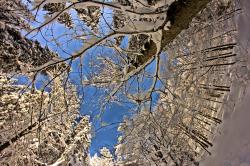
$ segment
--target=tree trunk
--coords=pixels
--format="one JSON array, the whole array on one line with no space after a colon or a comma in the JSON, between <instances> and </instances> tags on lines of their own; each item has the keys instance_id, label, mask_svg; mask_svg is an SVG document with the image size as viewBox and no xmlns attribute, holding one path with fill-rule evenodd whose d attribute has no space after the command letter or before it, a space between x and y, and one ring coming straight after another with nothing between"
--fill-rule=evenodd
<instances>
[{"instance_id":1,"label":"tree trunk","mask_svg":"<svg viewBox=\"0 0 250 166\"><path fill-rule=\"evenodd\" d=\"M162 47L163 47L175 39L178 34L183 30L187 29L189 26L189 24L194 17L202 10L204 9L209 2L211 2L211 0L180 0L173 2L169 7L169 8L167 12L167 17L168 19L171 23L171 29L166 31L164 30L163 29L163 34Z\"/></svg>"}]
</instances>

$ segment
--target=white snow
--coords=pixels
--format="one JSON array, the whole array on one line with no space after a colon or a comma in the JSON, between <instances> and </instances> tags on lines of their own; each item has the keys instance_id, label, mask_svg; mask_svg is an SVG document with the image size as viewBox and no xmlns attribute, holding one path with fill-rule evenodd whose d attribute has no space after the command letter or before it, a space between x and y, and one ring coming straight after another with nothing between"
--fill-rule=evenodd
<instances>
[{"instance_id":1,"label":"white snow","mask_svg":"<svg viewBox=\"0 0 250 166\"><path fill-rule=\"evenodd\" d=\"M250 43L248 42L250 38L249 30L250 24L250 0L242 0L240 1L235 1L239 6L244 11L239 15L235 15L235 22L239 31L238 38L239 45L236 53L237 53L240 59L243 59L243 61L237 63L236 70L236 74L231 74L232 79L232 83L231 90L226 102L222 111L224 111L223 118L223 124L220 128L218 133L214 140L214 146L211 150L213 156L207 156L201 163L202 166L213 166L211 165L220 166L250 166L250 102L250 53L249 55L250 47Z\"/></svg>"}]
</instances>

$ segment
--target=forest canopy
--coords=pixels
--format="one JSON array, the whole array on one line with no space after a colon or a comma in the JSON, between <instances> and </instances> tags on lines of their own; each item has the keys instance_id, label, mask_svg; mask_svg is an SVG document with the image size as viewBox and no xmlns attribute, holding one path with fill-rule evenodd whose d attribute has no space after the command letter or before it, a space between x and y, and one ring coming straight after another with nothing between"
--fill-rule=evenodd
<instances>
[{"instance_id":1,"label":"forest canopy","mask_svg":"<svg viewBox=\"0 0 250 166\"><path fill-rule=\"evenodd\" d=\"M71 165L77 166L88 165L92 166L135 165L166 165L170 166L197 165L207 155L211 155L212 138L215 133L216 126L222 122L222 114L220 110L224 99L230 91L231 82L229 78L230 72L236 62L237 55L234 51L236 44L237 29L233 22L233 15L238 11L233 0L81 0L0 0L0 148L0 165L49 165L58 166ZM100 130L108 132L109 127L114 127L116 131L114 136L117 141L111 145L104 146L94 155L90 155L91 143ZM123 108L124 112L119 116L119 110L113 108ZM111 120L111 113L115 120Z\"/></svg>"}]
</instances>

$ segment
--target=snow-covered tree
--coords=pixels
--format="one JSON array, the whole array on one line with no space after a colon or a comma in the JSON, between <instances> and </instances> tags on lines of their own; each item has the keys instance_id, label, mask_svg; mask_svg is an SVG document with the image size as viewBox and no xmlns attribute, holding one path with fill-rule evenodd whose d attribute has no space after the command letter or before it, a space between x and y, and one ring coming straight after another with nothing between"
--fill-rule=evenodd
<instances>
[{"instance_id":1,"label":"snow-covered tree","mask_svg":"<svg viewBox=\"0 0 250 166\"><path fill-rule=\"evenodd\" d=\"M232 65L236 63L233 51L235 44L235 30L231 18L234 11L234 5L228 0L132 0L96 1L67 0L61 1L45 0L32 0L32 11L34 15L24 5L20 5L23 12L17 13L20 2L12 0L13 4L1 0L0 14L4 17L0 20L1 60L0 101L1 158L0 163L7 165L88 165L152 165L197 165L204 152L211 153L207 150L213 144L209 141L213 134L215 126L221 122L221 115L219 111L223 98L230 90L230 83L227 78ZM127 99L138 106L137 113L130 119L125 119L119 128L123 135L119 139L115 156L111 154L107 148L100 149L101 156L89 157L88 150L90 139L90 125L88 117L80 115L79 111L80 105L75 86L68 80L71 64L79 60L79 73L81 73L81 87L94 86L105 90L102 108L111 101L117 101ZM22 36L19 29L25 29L31 35L40 33L42 37L66 54L63 59L46 48L42 48L39 43ZM4 75L7 73L33 73L32 87L26 87L19 85L15 85L14 80ZM46 86L40 90L34 88L35 79L38 72L46 73L48 77ZM81 49L72 50L69 46L71 42L81 42ZM30 27L22 18L31 19L36 27ZM167 53L168 62L162 60L164 55L163 50ZM155 94L159 95L159 101L154 102ZM89 70L83 74L84 69L87 65ZM46 91L47 87L51 89Z\"/></svg>"},{"instance_id":2,"label":"snow-covered tree","mask_svg":"<svg viewBox=\"0 0 250 166\"><path fill-rule=\"evenodd\" d=\"M114 157L106 147L102 147L104 148L100 149L100 157L96 154L92 157L91 157L89 161L90 166L112 166L116 165L115 160L114 162Z\"/></svg>"},{"instance_id":3,"label":"snow-covered tree","mask_svg":"<svg viewBox=\"0 0 250 166\"><path fill-rule=\"evenodd\" d=\"M45 21L41 25L34 29L34 31L48 26L55 21L60 21L70 22L65 26L72 28L77 35L77 38L82 39L84 43L82 48L71 55L67 60L74 59L85 55L87 51L100 45L110 47L119 54L124 54L123 60L128 64L123 65L123 69L130 68L129 72L132 71L130 65L133 69L141 66L145 67L146 62L152 61L160 52L163 47L171 41L179 34L181 30L187 28L189 23L195 14L201 10L210 0L199 3L194 1L186 3L172 0L146 1L93 1L89 2L81 1L72 1L68 0L67 3L47 1L45 2L36 0L34 6L38 11L42 8L49 13L45 13ZM113 40L120 40L125 36L129 37L131 41L129 47L124 49L119 48L121 41L116 42ZM74 11L78 12L78 17L67 21L71 18L60 19L63 15L73 15ZM192 16L180 15L190 8L196 9L189 13ZM108 11L113 12L113 20L110 20ZM182 26L180 22L182 19L187 21ZM81 22L84 22L89 29L82 25ZM168 29L172 26L175 26L175 23L177 27L173 29ZM98 33L96 29L100 29ZM172 37L167 35L172 34ZM81 29L77 28L81 26Z\"/></svg>"},{"instance_id":4,"label":"snow-covered tree","mask_svg":"<svg viewBox=\"0 0 250 166\"><path fill-rule=\"evenodd\" d=\"M1 5L0 10L2 16L0 29L1 43L0 49L2 57L0 61L1 66L0 75L0 111L0 119L1 143L0 148L1 158L0 165L48 165L52 164L56 165L61 164L84 165L87 161L91 126L88 117L80 115L80 101L77 94L76 87L68 81L67 76L70 66L65 63L61 63L53 66L48 66L47 63L55 60L59 60L58 54L54 53L47 48L43 48L37 41L33 41L21 35L20 29L29 30L28 22L23 18L31 19L32 16L27 7L20 2L15 0L8 2L0 1ZM40 89L35 88L37 72L48 75L48 79L44 88ZM12 78L21 73L25 75L21 77L29 76L32 86L18 85L18 81ZM46 68L40 69L40 67L46 64ZM51 91L46 91L47 87Z\"/></svg>"},{"instance_id":5,"label":"snow-covered tree","mask_svg":"<svg viewBox=\"0 0 250 166\"><path fill-rule=\"evenodd\" d=\"M122 159L123 163L143 165L198 165L204 154L211 154L208 149L212 146L211 139L215 131L215 127L221 123L221 114L220 110L223 102L223 98L227 95L230 90L230 80L228 77L230 71L235 63L235 55L233 50L236 43L235 34L236 36L235 26L232 22L232 16L234 9L234 4L221 1L213 1L200 13L192 21L189 28L177 36L166 48L169 60L167 64L162 62L162 65L167 69L160 73L160 80L163 84L164 88L160 92L160 98L155 109L152 111L147 107L143 109L131 119L127 119L120 125L119 129L123 134L117 147L116 155ZM223 25L227 28L222 30ZM204 36L204 38L199 37Z\"/></svg>"},{"instance_id":6,"label":"snow-covered tree","mask_svg":"<svg viewBox=\"0 0 250 166\"><path fill-rule=\"evenodd\" d=\"M81 165L87 161L87 157L90 140L90 124L87 116L80 116L79 109L79 103L74 86L69 84L65 88L61 83L60 78L54 80L51 93L38 90L30 90L20 85L13 85L13 80L5 76L1 76L1 155L4 159L0 161L4 164L16 165L30 165L49 164L68 163Z\"/></svg>"},{"instance_id":7,"label":"snow-covered tree","mask_svg":"<svg viewBox=\"0 0 250 166\"><path fill-rule=\"evenodd\" d=\"M26 74L30 72L36 72L35 68L39 67L46 63L60 59L57 54L49 50L48 47L42 48L38 41L34 41L27 38L23 36L20 32L20 30L24 30L28 31L32 27L28 24L28 20L32 20L33 18L32 14L28 9L21 1L17 0L4 1L0 0L0 13L2 17L0 21L0 43L1 41L0 49L1 55L0 62L1 66L0 73L22 73Z\"/></svg>"}]
</instances>

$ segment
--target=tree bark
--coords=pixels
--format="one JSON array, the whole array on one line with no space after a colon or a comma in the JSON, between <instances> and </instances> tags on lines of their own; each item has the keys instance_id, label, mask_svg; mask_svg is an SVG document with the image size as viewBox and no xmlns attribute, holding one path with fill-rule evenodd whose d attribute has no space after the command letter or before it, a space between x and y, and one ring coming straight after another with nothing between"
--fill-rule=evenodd
<instances>
[{"instance_id":1,"label":"tree bark","mask_svg":"<svg viewBox=\"0 0 250 166\"><path fill-rule=\"evenodd\" d=\"M183 30L188 28L191 21L198 13L206 7L206 5L212 0L180 0L173 2L169 7L167 14L168 21L172 22L171 23L171 29L166 31L167 30L163 30L163 34L162 47L163 47L175 39L178 34Z\"/></svg>"}]
</instances>

